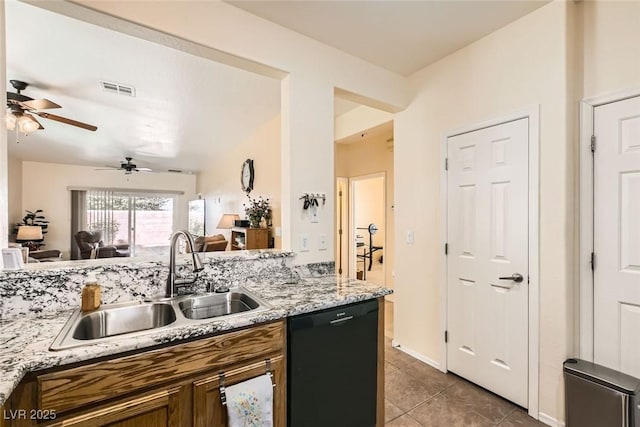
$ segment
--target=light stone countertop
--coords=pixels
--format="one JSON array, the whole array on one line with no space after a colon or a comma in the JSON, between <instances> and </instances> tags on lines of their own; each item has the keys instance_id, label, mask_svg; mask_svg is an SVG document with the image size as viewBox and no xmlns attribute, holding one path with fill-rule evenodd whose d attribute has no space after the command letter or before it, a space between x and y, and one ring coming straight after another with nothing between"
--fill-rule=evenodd
<instances>
[{"instance_id":1,"label":"light stone countertop","mask_svg":"<svg viewBox=\"0 0 640 427\"><path fill-rule=\"evenodd\" d=\"M36 316L0 320L0 406L4 403L11 392L15 389L26 373L96 358L188 339L208 336L224 331L301 314L375 298L390 294L391 290L367 282L340 278L334 275L298 278L297 283L287 283L279 279L267 279L259 283L249 283L242 285L272 306L269 310L235 316L225 320L215 320L182 327L166 327L141 336L129 337L125 336L107 343L101 343L59 351L48 351L49 347L72 313L72 310L62 310L54 313L44 312L40 315Z\"/></svg>"}]
</instances>

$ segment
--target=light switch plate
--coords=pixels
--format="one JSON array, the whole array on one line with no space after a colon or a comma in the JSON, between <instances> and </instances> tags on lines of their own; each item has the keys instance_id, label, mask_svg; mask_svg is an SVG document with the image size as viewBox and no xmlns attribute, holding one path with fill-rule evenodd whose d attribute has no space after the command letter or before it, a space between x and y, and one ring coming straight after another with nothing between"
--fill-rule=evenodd
<instances>
[{"instance_id":1,"label":"light switch plate","mask_svg":"<svg viewBox=\"0 0 640 427\"><path fill-rule=\"evenodd\" d=\"M318 223L319 221L318 210L316 206L312 206L314 207L310 207L309 211L310 219L311 223Z\"/></svg>"},{"instance_id":2,"label":"light switch plate","mask_svg":"<svg viewBox=\"0 0 640 427\"><path fill-rule=\"evenodd\" d=\"M282 236L282 231L281 227L275 227L275 236L280 237Z\"/></svg>"},{"instance_id":3,"label":"light switch plate","mask_svg":"<svg viewBox=\"0 0 640 427\"><path fill-rule=\"evenodd\" d=\"M406 234L406 243L409 244L414 244L414 231L412 230L408 230Z\"/></svg>"},{"instance_id":4,"label":"light switch plate","mask_svg":"<svg viewBox=\"0 0 640 427\"><path fill-rule=\"evenodd\" d=\"M306 252L310 250L310 248L309 235L305 233L304 234L300 234L300 251L302 252Z\"/></svg>"},{"instance_id":5,"label":"light switch plate","mask_svg":"<svg viewBox=\"0 0 640 427\"><path fill-rule=\"evenodd\" d=\"M318 244L318 249L321 251L327 250L327 235L325 234L321 234L319 235Z\"/></svg>"}]
</instances>

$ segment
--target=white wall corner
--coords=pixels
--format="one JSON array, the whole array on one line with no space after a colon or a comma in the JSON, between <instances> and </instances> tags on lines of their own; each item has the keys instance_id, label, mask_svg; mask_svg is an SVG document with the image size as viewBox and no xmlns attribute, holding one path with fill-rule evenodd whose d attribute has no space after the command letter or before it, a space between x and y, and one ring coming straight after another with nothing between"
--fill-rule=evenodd
<instances>
[{"instance_id":1,"label":"white wall corner","mask_svg":"<svg viewBox=\"0 0 640 427\"><path fill-rule=\"evenodd\" d=\"M552 417L544 413L540 412L539 415L539 421L549 426L556 427L561 427L565 426L565 422Z\"/></svg>"}]
</instances>

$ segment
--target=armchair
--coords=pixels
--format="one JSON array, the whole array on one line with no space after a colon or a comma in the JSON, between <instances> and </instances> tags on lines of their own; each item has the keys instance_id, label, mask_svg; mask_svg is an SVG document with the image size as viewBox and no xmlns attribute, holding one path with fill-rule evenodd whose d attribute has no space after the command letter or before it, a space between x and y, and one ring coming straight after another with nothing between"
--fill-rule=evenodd
<instances>
[{"instance_id":1,"label":"armchair","mask_svg":"<svg viewBox=\"0 0 640 427\"><path fill-rule=\"evenodd\" d=\"M219 234L211 236L199 236L194 239L195 244L194 249L197 252L225 251L227 246L228 242L222 234Z\"/></svg>"},{"instance_id":2,"label":"armchair","mask_svg":"<svg viewBox=\"0 0 640 427\"><path fill-rule=\"evenodd\" d=\"M102 239L102 233L99 231L89 232L91 231L80 231L74 236L80 250L81 259L101 258L122 257L126 257L130 256L129 248L129 244L105 245Z\"/></svg>"}]
</instances>

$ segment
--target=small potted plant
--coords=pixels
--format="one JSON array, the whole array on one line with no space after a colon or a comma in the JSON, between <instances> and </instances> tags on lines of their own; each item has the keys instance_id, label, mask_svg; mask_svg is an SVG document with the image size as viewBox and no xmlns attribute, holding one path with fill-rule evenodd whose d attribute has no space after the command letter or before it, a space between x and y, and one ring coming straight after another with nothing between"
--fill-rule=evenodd
<instances>
[{"instance_id":1,"label":"small potted plant","mask_svg":"<svg viewBox=\"0 0 640 427\"><path fill-rule=\"evenodd\" d=\"M269 199L264 199L261 195L256 199L247 195L248 199L248 202L243 204L246 216L249 221L251 228L260 228L262 225L263 220L266 227L271 223L272 211L270 204Z\"/></svg>"}]
</instances>

